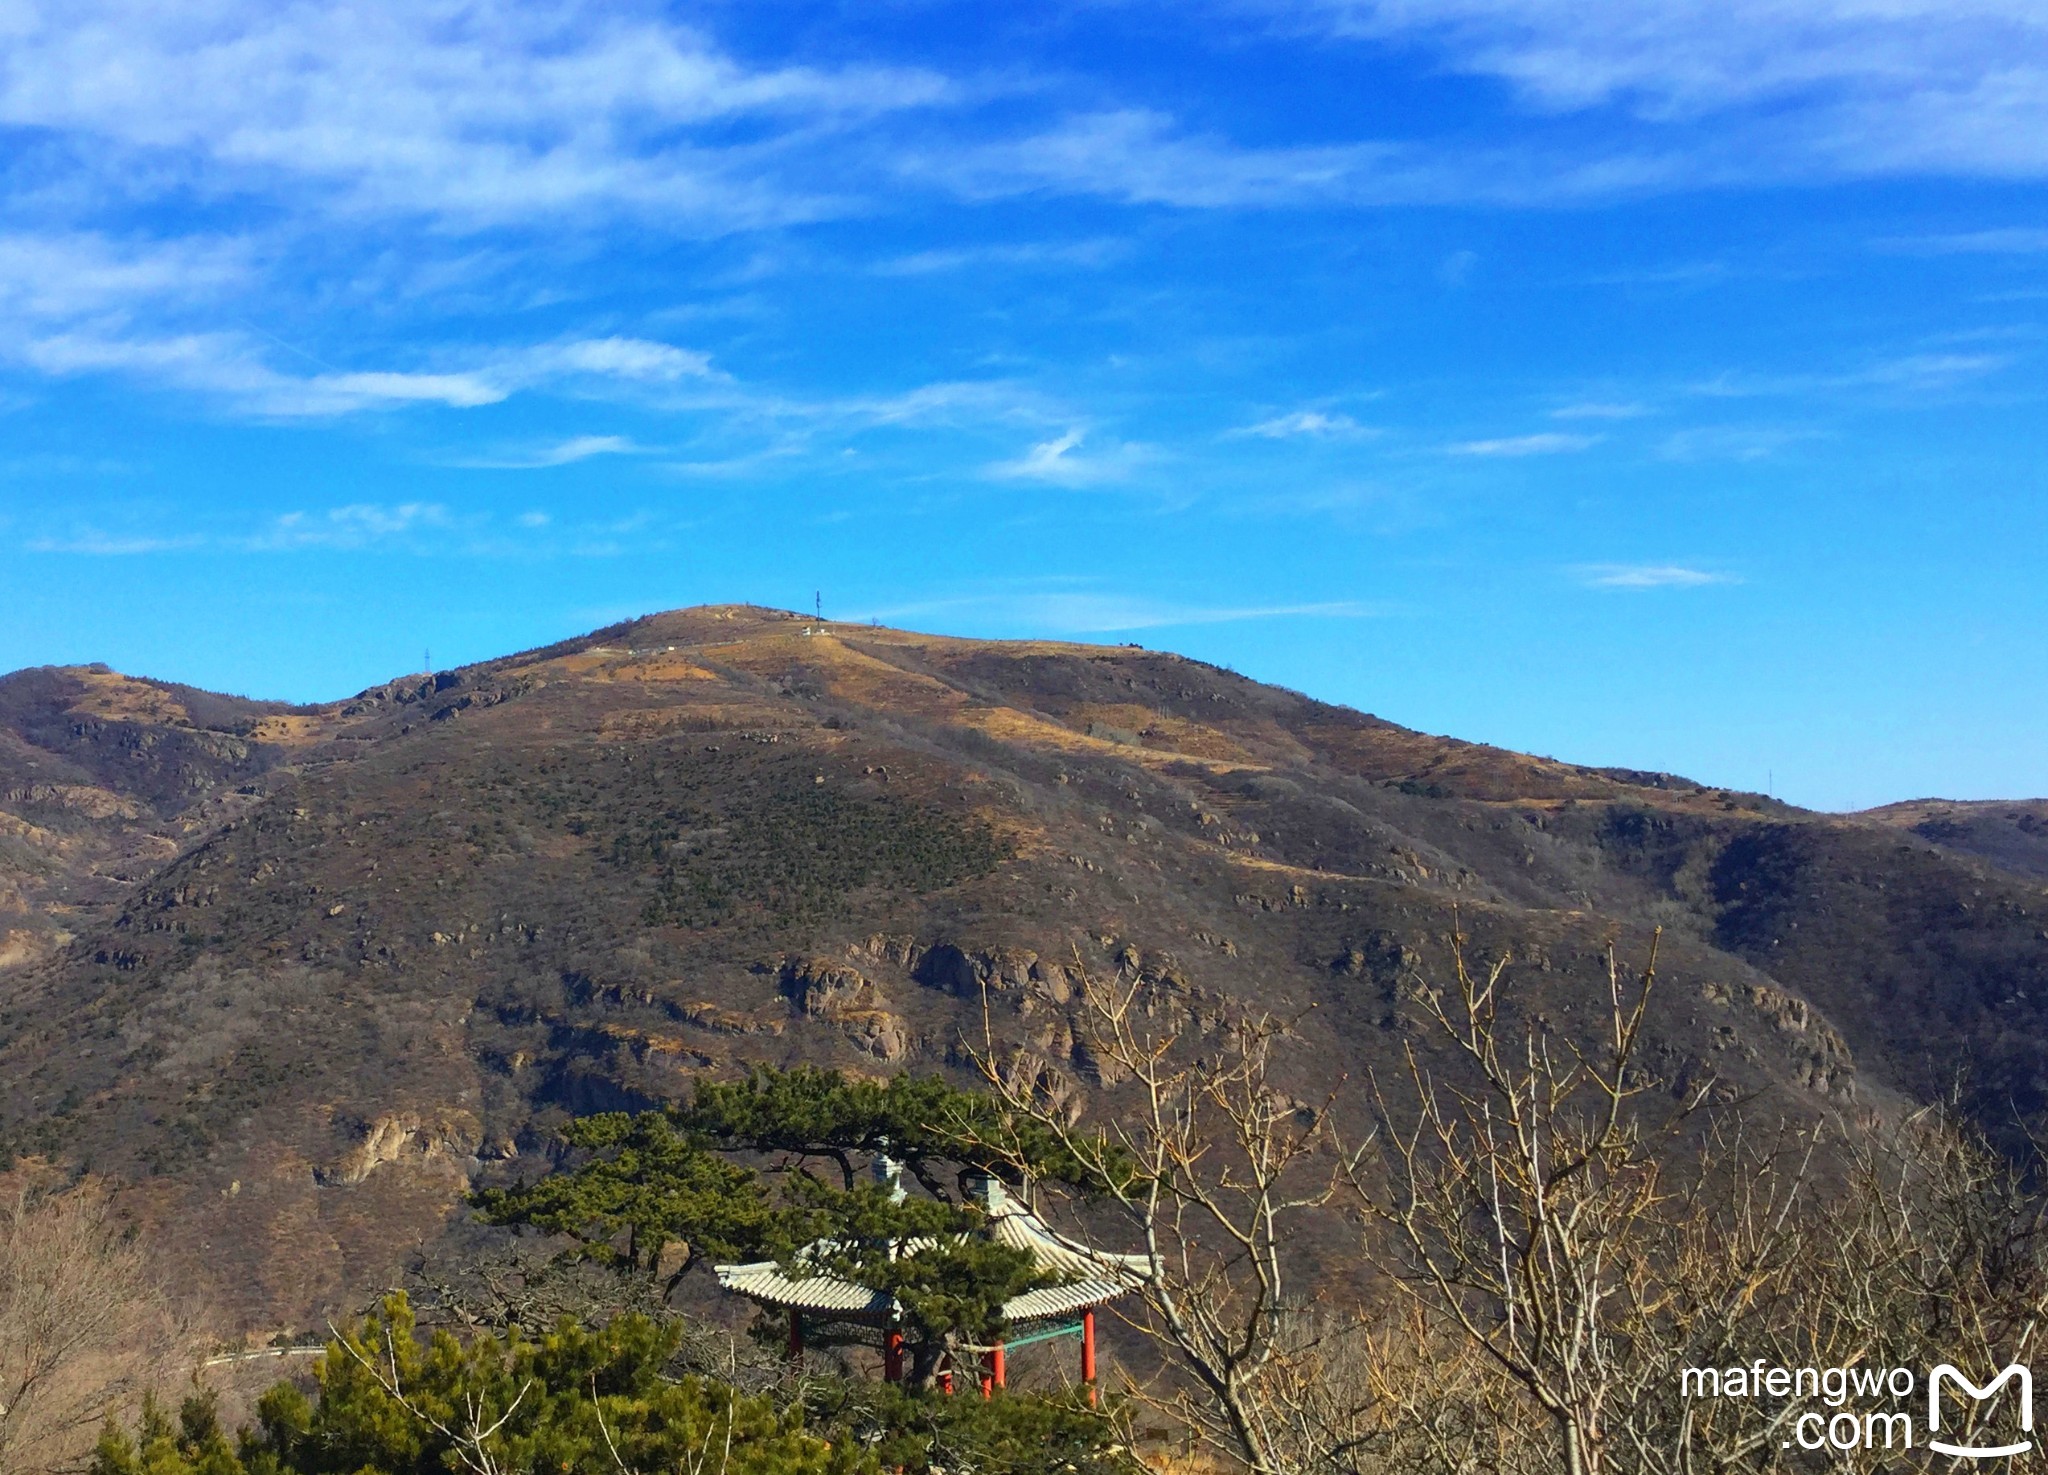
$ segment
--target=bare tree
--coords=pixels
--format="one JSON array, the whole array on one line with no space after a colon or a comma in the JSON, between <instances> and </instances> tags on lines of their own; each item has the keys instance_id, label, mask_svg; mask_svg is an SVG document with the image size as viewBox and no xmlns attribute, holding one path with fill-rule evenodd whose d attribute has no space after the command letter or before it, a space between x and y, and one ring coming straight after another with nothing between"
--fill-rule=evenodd
<instances>
[{"instance_id":1,"label":"bare tree","mask_svg":"<svg viewBox=\"0 0 2048 1475\"><path fill-rule=\"evenodd\" d=\"M2042 1161L2017 1162L2000 1154L1975 1130L1938 1107L1926 1107L1897 1122L1845 1143L1846 1181L1810 1221L1796 1277L1800 1290L1795 1344L1813 1348L1818 1365L1866 1364L1927 1369L1944 1362L1983 1359L1988 1368L2032 1361L2048 1318L2048 1203L2039 1184ZM1968 1435L1990 1406L1967 1401L1945 1412Z\"/></svg>"},{"instance_id":2,"label":"bare tree","mask_svg":"<svg viewBox=\"0 0 2048 1475\"><path fill-rule=\"evenodd\" d=\"M1611 958L1604 1038L1587 1051L1531 1027L1511 1032L1497 1012L1506 961L1473 971L1457 942L1451 991L1419 990L1420 1007L1463 1068L1450 1084L1411 1056L1401 1102L1380 1097L1382 1152L1374 1174L1354 1173L1369 1251L1415 1307L1414 1340L1433 1352L1381 1375L1379 1417L1416 1456L1401 1468L1435 1470L1768 1474L1797 1467L1788 1427L1803 1408L1795 1400L1709 1397L1681 1376L1685 1368L1930 1368L1965 1351L1997 1365L2026 1358L2048 1313L2048 1204L2028 1171L1934 1108L1899 1119L1764 1133L1738 1110L1709 1125L1701 1113L1705 1087L1675 1095L1638 1065L1644 1021L1655 988L1655 956L1630 980ZM1865 1453L1863 1469L1918 1469L1905 1451Z\"/></svg>"},{"instance_id":3,"label":"bare tree","mask_svg":"<svg viewBox=\"0 0 2048 1475\"><path fill-rule=\"evenodd\" d=\"M0 1203L0 1468L16 1475L71 1469L84 1464L102 1421L136 1403L143 1393L187 1371L197 1341L154 1282L145 1247L121 1224L102 1186L89 1182L63 1189L17 1183Z\"/></svg>"},{"instance_id":4,"label":"bare tree","mask_svg":"<svg viewBox=\"0 0 2048 1475\"><path fill-rule=\"evenodd\" d=\"M999 1049L984 999L984 1041L975 1058L985 1080L1007 1107L1041 1125L1101 1184L1125 1227L1141 1241L1153 1269L1135 1288L1144 1310L1132 1322L1151 1339L1175 1374L1156 1388L1140 1390L1211 1450L1261 1475L1286 1475L1316 1463L1302 1447L1323 1437L1325 1420L1302 1400L1327 1398L1310 1370L1330 1352L1335 1330L1313 1322L1314 1300L1294 1284L1296 1243L1306 1223L1327 1209L1342 1180L1325 1102L1303 1103L1276 1084L1275 1061L1290 1032L1286 1020L1226 1010L1199 1016L1183 992L1140 975L1107 980L1082 974L1074 1024L1109 1090L1099 1122L1077 1121L1046 1088L1043 1064L1027 1053Z\"/></svg>"},{"instance_id":5,"label":"bare tree","mask_svg":"<svg viewBox=\"0 0 2048 1475\"><path fill-rule=\"evenodd\" d=\"M1509 960L1474 968L1455 933L1444 988L1417 979L1413 997L1436 1050L1409 1049L1402 1077L1366 1093L1374 1124L1359 1151L1338 1142L1332 1100L1304 1104L1280 1087L1290 1028L1142 978L1084 979L1073 1022L1104 1082L1091 1117L1077 1113L1063 1081L1027 1050L1000 1050L986 1004L979 1068L999 1097L1087 1167L1152 1257L1135 1324L1153 1340L1171 1374L1140 1393L1226 1462L1263 1475L1696 1475L1778 1475L1803 1467L1789 1437L1798 1401L1709 1396L1685 1368L1929 1368L1965 1350L1995 1366L2026 1358L2048 1324L2048 1205L2038 1178L1936 1109L1898 1120L1759 1122L1753 1102L1709 1110L1710 1081L1677 1091L1644 1068L1644 1035L1656 989L1656 947L1633 974L1609 956L1607 996L1591 1040L1502 1016ZM1376 1277L1324 1295L1303 1294L1301 1248L1348 1215ZM1905 1450L1867 1452L1859 1469L1917 1469Z\"/></svg>"},{"instance_id":6,"label":"bare tree","mask_svg":"<svg viewBox=\"0 0 2048 1475\"><path fill-rule=\"evenodd\" d=\"M1451 1081L1432 1073L1410 1049L1402 1102L1375 1091L1382 1124L1377 1171L1352 1176L1369 1223L1369 1252L1413 1298L1429 1331L1446 1333L1519 1396L1550 1436L1527 1451L1528 1466L1592 1475L1624 1463L1630 1469L1684 1468L1696 1430L1670 1397L1679 1365L1720 1352L1757 1319L1764 1293L1781 1283L1800 1241L1792 1216L1803 1178L1803 1157L1787 1170L1782 1150L1749 1153L1738 1137L1697 1156L1689 1181L1673 1167L1689 1151L1684 1135L1708 1093L1704 1084L1674 1099L1636 1063L1655 980L1655 940L1642 971L1627 982L1610 949L1606 1019L1592 1049L1533 1027L1511 1035L1498 1016L1507 959L1477 971L1454 934L1451 990L1418 989L1421 1010L1460 1067ZM1774 1431L1763 1427L1741 1437L1760 1447Z\"/></svg>"}]
</instances>

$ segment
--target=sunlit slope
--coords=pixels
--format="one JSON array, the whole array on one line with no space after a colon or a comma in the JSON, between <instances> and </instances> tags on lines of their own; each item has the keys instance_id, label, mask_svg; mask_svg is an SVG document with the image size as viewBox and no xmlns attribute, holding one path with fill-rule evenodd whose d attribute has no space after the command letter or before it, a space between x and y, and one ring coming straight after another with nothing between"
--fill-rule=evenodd
<instances>
[{"instance_id":1,"label":"sunlit slope","mask_svg":"<svg viewBox=\"0 0 2048 1475\"><path fill-rule=\"evenodd\" d=\"M1961 1060L1986 1119L2048 1100L2048 940L2041 884L1870 822L1823 817L1662 775L1603 772L1423 734L1174 656L1130 647L967 641L727 606L663 614L478 666L404 679L316 708L244 703L92 671L29 672L0 680L0 756L7 774L0 829L15 954L0 952L0 1127L9 1145L132 1177L149 1212L190 1224L184 1273L257 1325L302 1324L377 1285L443 1226L470 1182L526 1170L566 1112L653 1102L750 1060L957 1071L983 1020L1039 1056L1047 1086L1085 1102L1105 1088L1070 1017L1081 974L1143 973L1214 1011L1231 1001L1304 1019L1303 1100L1423 1047L1406 1000L1461 925L1482 952L1512 951L1510 1008L1567 1035L1594 1027L1610 938L1635 956L1666 926L1653 1061L1674 1089L1702 1080L1776 1120L1857 1115L1948 1088Z\"/></svg>"}]
</instances>

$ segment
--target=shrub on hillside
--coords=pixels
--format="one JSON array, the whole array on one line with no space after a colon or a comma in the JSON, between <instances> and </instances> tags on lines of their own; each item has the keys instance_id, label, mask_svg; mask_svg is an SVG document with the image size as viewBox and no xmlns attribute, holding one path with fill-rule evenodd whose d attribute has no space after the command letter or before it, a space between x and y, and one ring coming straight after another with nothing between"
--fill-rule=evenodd
<instances>
[{"instance_id":1,"label":"shrub on hillside","mask_svg":"<svg viewBox=\"0 0 2048 1475\"><path fill-rule=\"evenodd\" d=\"M480 1336L464 1344L444 1331L424 1340L416 1336L411 1308L401 1294L331 1343L317 1367L313 1397L289 1382L277 1385L259 1403L258 1424L230 1444L205 1400L188 1401L176 1422L152 1403L133 1435L109 1426L93 1463L91 1475L443 1475L454 1470L479 1475L610 1475L698 1470L717 1475L854 1475L877 1468L872 1453L849 1440L829 1441L806 1427L802 1409L700 1378L665 1381L660 1372L675 1347L677 1330L631 1315L594 1329L566 1321L541 1338Z\"/></svg>"}]
</instances>

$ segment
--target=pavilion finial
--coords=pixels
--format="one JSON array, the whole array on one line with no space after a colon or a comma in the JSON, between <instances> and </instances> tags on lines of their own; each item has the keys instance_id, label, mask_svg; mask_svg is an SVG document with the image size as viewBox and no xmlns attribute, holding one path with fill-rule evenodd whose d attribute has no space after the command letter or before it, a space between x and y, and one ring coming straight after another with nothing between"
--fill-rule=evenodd
<instances>
[{"instance_id":1,"label":"pavilion finial","mask_svg":"<svg viewBox=\"0 0 2048 1475\"><path fill-rule=\"evenodd\" d=\"M965 1175L962 1181L968 1199L986 1215L993 1217L1009 1212L1016 1206L1003 1182L991 1172L975 1171Z\"/></svg>"},{"instance_id":2,"label":"pavilion finial","mask_svg":"<svg viewBox=\"0 0 2048 1475\"><path fill-rule=\"evenodd\" d=\"M870 1164L870 1171L876 1182L887 1189L892 1203L900 1204L909 1197L902 1183L903 1164L890 1155L885 1142Z\"/></svg>"}]
</instances>

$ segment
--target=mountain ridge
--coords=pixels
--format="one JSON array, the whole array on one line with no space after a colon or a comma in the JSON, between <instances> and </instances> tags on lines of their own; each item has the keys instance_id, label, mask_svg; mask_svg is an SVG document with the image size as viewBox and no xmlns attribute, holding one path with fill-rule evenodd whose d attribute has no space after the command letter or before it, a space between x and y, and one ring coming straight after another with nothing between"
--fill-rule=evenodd
<instances>
[{"instance_id":1,"label":"mountain ridge","mask_svg":"<svg viewBox=\"0 0 2048 1475\"><path fill-rule=\"evenodd\" d=\"M963 640L737 605L656 614L463 668L399 678L329 704L256 703L75 666L0 676L0 943L0 1133L10 1147L119 1175L144 1215L192 1227L175 1269L250 1326L302 1325L358 1296L447 1232L466 1187L545 1164L565 1112L668 1100L698 1076L760 1062L959 1072L986 987L999 1026L1080 1104L1105 1090L1063 1004L1081 972L1153 976L1221 1005L1316 1014L1302 1088L1389 1065L1417 1041L1402 1000L1460 931L1483 953L1513 952L1511 1009L1565 1034L1592 1028L1610 940L1635 957L1663 925L1664 1007L1650 1057L1672 1084L1708 1079L1786 1120L1859 1119L1948 1093L1965 1069L1967 1106L1995 1133L2048 1106L2048 889L1992 845L1918 833L1934 815L1829 816L1647 770L1595 769L1419 733L1175 655L1126 646Z\"/></svg>"}]
</instances>

